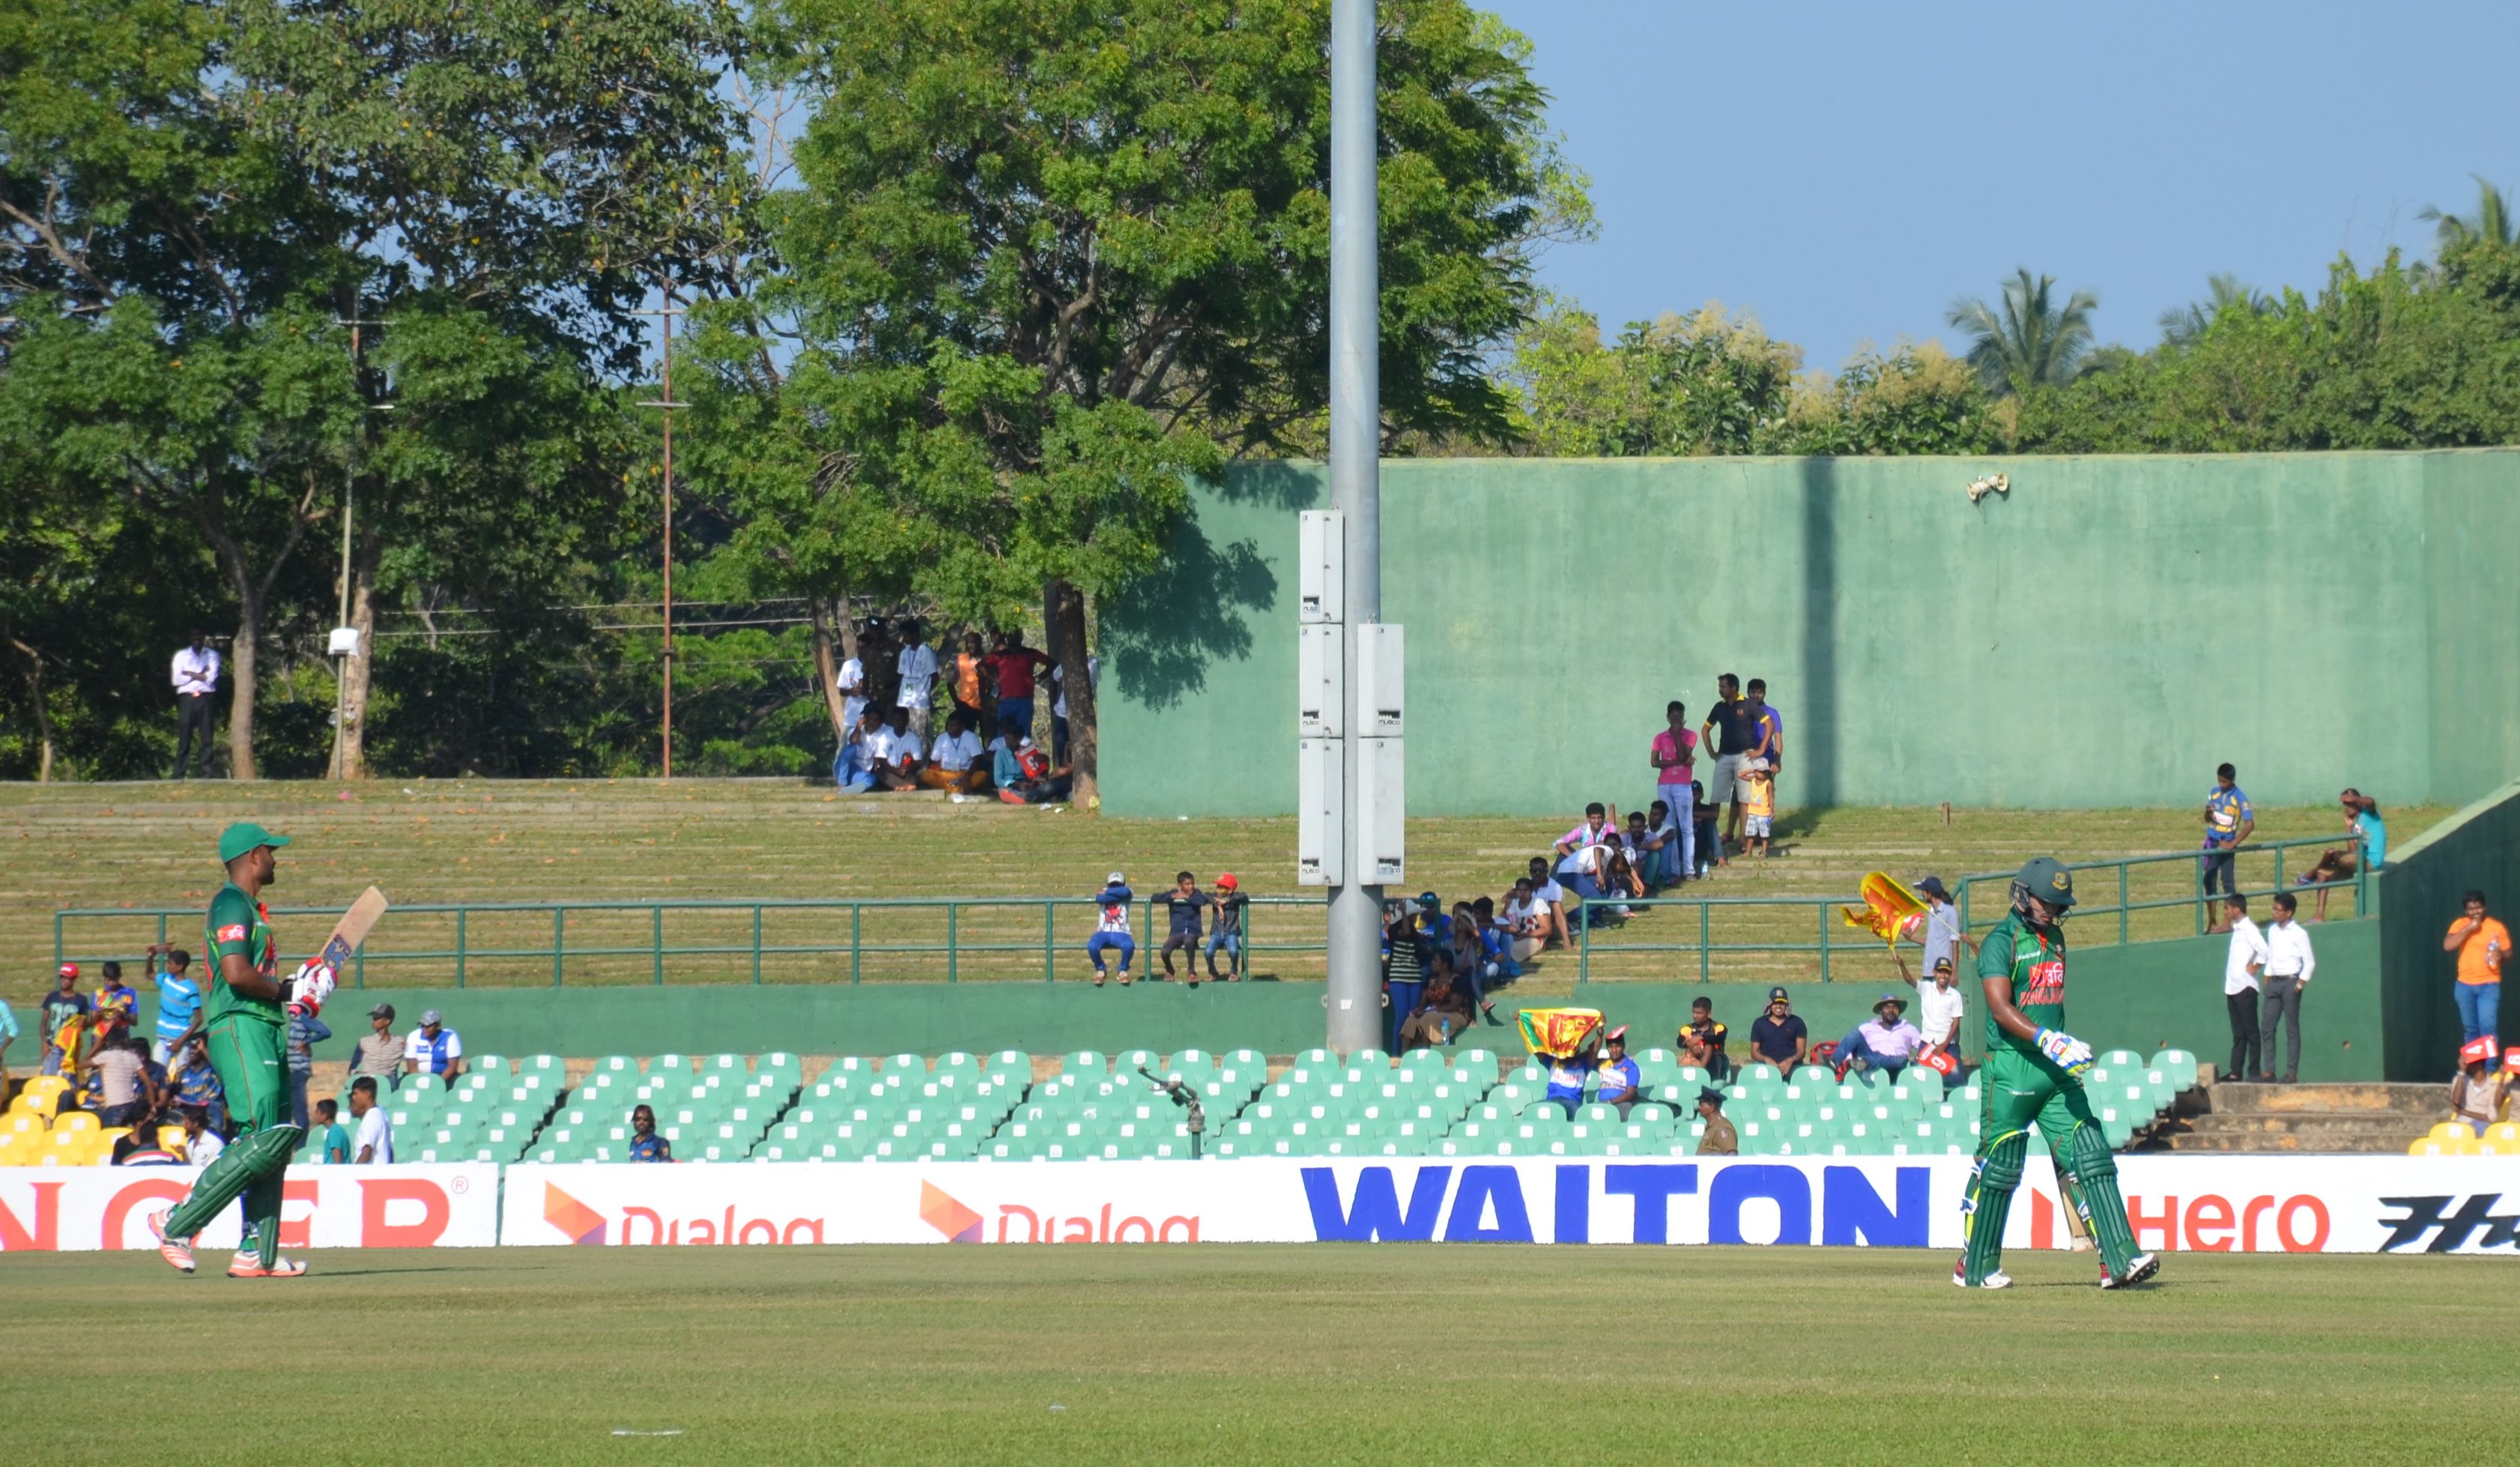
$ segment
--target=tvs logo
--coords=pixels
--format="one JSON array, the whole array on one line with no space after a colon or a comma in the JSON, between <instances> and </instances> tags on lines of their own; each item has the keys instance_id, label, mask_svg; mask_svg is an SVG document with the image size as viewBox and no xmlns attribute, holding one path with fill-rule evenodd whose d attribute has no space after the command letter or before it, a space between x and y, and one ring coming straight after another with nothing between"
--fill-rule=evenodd
<instances>
[{"instance_id":1,"label":"tvs logo","mask_svg":"<svg viewBox=\"0 0 2520 1467\"><path fill-rule=\"evenodd\" d=\"M2378 1200L2385 1206L2406 1210L2404 1217L2378 1219L2392 1230L2379 1249L2388 1253L2421 1240L2428 1233L2435 1234L2425 1253L2453 1252L2481 1233L2476 1246L2486 1248L2520 1246L2520 1213L2496 1215L2492 1212L2501 1193L2468 1195L2462 1203L2454 1196L2385 1197Z\"/></svg>"}]
</instances>

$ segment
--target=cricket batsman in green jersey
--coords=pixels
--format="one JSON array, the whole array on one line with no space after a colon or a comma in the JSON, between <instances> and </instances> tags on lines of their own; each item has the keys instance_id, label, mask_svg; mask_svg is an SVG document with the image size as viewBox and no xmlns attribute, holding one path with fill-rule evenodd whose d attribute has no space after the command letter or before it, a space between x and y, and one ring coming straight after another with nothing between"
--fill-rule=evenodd
<instances>
[{"instance_id":1,"label":"cricket batsman in green jersey","mask_svg":"<svg viewBox=\"0 0 2520 1467\"><path fill-rule=\"evenodd\" d=\"M1979 1079L1983 1094L1981 1141L1962 1205L1965 1245L1953 1281L1963 1288L2005 1288L2012 1282L2000 1268L2002 1235L2012 1195L2023 1176L2031 1124L2044 1130L2060 1180L2099 1245L2103 1290L2135 1285L2158 1273L2158 1258L2138 1251L2117 1184L2113 1153L2086 1100L2081 1077L2093 1066L2092 1047L2063 1031L2066 952L2060 922L2074 900L2070 874L2052 857L2039 857L2027 863L2011 886L2012 912L1989 934L1979 952L1979 972L1987 1008L1987 1062Z\"/></svg>"},{"instance_id":2,"label":"cricket batsman in green jersey","mask_svg":"<svg viewBox=\"0 0 2520 1467\"><path fill-rule=\"evenodd\" d=\"M277 878L276 848L289 842L253 823L239 823L222 833L218 850L229 877L208 907L203 938L209 971L202 1011L206 1055L225 1091L227 1111L239 1133L204 1170L182 1203L148 1218L163 1259L185 1273L194 1271L193 1239L233 1201L243 1197L244 1235L228 1274L242 1278L293 1277L304 1274L305 1264L278 1256L285 1170L304 1132L291 1122L286 1057L287 1004L301 1003L318 1008L333 988L333 974L321 963L302 964L287 981L278 977L274 936L258 896Z\"/></svg>"}]
</instances>

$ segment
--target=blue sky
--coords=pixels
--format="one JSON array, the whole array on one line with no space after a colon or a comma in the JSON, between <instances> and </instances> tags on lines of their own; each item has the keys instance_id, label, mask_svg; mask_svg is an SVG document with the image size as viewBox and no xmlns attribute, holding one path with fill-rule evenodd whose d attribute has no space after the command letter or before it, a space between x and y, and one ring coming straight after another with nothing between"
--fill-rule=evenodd
<instances>
[{"instance_id":1,"label":"blue sky","mask_svg":"<svg viewBox=\"0 0 2520 1467\"><path fill-rule=\"evenodd\" d=\"M1552 250L1542 279L1615 325L1714 298L1754 309L1771 334L1803 344L1808 365L1834 369L1861 342L1954 337L1943 318L1955 296L1993 296L2017 265L2098 293L2098 339L2143 347L2157 340L2156 316L2204 294L2209 274L2228 271L2261 290L2317 286L2340 250L2368 264L2392 244L2426 254L2433 229L2415 216L2429 203L2462 214L2474 208L2473 173L2520 186L2520 127L2512 115L2511 65L2520 55L2520 3L2230 3L1990 4L1922 0L1886 4L1710 5L1658 0L1480 0L1535 42L1534 66L1571 158L1593 175L1599 240Z\"/></svg>"}]
</instances>

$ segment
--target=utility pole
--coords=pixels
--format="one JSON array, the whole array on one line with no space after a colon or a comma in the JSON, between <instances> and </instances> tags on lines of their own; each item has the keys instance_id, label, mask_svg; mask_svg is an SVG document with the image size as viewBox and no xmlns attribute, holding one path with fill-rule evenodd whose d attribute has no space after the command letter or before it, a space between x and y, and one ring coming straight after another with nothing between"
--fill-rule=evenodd
<instances>
[{"instance_id":1,"label":"utility pole","mask_svg":"<svg viewBox=\"0 0 2520 1467\"><path fill-rule=\"evenodd\" d=\"M1397 628L1380 628L1378 464L1379 440L1375 0L1333 0L1331 15L1331 213L1329 477L1333 514L1318 532L1325 537L1319 573L1337 579L1338 615L1318 615L1315 665L1336 664L1336 689L1315 676L1320 702L1337 709L1338 723L1315 722L1329 738L1312 740L1319 796L1338 791L1334 820L1324 798L1306 802L1308 815L1320 804L1323 857L1336 848L1334 870L1307 856L1306 862L1330 889L1328 925L1327 1043L1341 1054L1382 1045L1386 1035L1380 963L1382 881L1400 879Z\"/></svg>"},{"instance_id":2,"label":"utility pole","mask_svg":"<svg viewBox=\"0 0 2520 1467\"><path fill-rule=\"evenodd\" d=\"M342 505L338 617L327 646L336 662L337 703L329 776L338 782L344 774L346 719L346 673L348 659L374 652L358 646L356 631L349 620L353 573L352 559L355 481L366 440L367 423L363 412L357 443L345 476ZM369 410L390 411L391 404L366 404L364 398L363 327L385 325L383 321L355 318L337 318L337 324L349 327L355 385Z\"/></svg>"},{"instance_id":3,"label":"utility pole","mask_svg":"<svg viewBox=\"0 0 2520 1467\"><path fill-rule=\"evenodd\" d=\"M660 399L637 404L662 411L662 647L661 761L661 778L672 778L673 611L672 594L674 485L672 412L690 405L675 400L671 381L672 320L683 312L674 306L670 280L659 281L661 308L639 312L660 316L662 343L661 351Z\"/></svg>"}]
</instances>

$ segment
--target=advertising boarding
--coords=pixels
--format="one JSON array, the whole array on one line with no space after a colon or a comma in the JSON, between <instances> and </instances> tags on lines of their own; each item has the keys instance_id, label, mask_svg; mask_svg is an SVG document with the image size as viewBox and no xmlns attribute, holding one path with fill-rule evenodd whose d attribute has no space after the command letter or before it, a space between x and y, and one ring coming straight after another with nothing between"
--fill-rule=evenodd
<instances>
[{"instance_id":1,"label":"advertising boarding","mask_svg":"<svg viewBox=\"0 0 2520 1467\"><path fill-rule=\"evenodd\" d=\"M281 1228L283 1249L487 1247L498 1243L498 1167L491 1165L409 1165L381 1167L293 1167L287 1172ZM189 1167L10 1168L0 1168L0 1252L110 1250L155 1248L145 1219L184 1198L201 1169ZM234 1248L239 1242L241 1208L234 1204L196 1240L204 1249Z\"/></svg>"}]
</instances>

